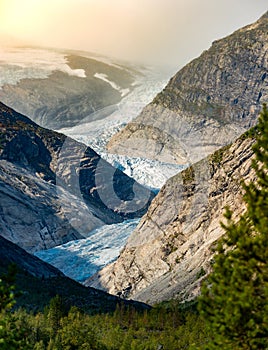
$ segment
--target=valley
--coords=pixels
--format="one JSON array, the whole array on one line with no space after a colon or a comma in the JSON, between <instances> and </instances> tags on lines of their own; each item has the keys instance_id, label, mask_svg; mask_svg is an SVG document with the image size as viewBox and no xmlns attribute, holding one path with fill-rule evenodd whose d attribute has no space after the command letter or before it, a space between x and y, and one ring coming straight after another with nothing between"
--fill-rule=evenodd
<instances>
[{"instance_id":1,"label":"valley","mask_svg":"<svg viewBox=\"0 0 268 350\"><path fill-rule=\"evenodd\" d=\"M257 301L265 299L267 288L259 291L259 285L268 286L261 273L267 272L267 255L263 235L267 222L267 147L268 61L268 11L256 21L214 42L210 47L179 70L126 62L86 51L45 48L34 46L0 47L0 273L0 294L9 293L8 266L17 265L16 285L22 290L18 295L18 305L35 313L24 315L28 323L43 331L37 343L41 350L58 348L57 341L68 338L70 325L75 324L80 337L82 321L102 324L94 339L101 339L102 349L118 350L111 345L116 336L120 349L146 349L171 349L177 349L175 343L187 349L214 341L213 334L201 321L208 307L225 296L221 289L218 299L213 299L218 289L213 284L219 276L213 277L214 266L224 269L219 262L234 259L226 273L235 278L230 271L240 257L236 251L250 254L249 263L234 271L239 279L261 260L257 270L248 277L248 291L252 286ZM50 314L61 297L63 310L58 309L57 328L54 332ZM245 300L239 304L242 315L247 310L251 317L246 327L255 329L250 322L255 316ZM192 333L195 340L188 339L193 322L199 325ZM248 230L243 242L239 240L244 228ZM181 328L187 344L180 343ZM72 349L80 349L83 336ZM168 335L163 341L165 348L161 342L161 331ZM206 281L212 282L212 294ZM258 335L256 345L264 337ZM149 345L150 337L156 342ZM242 349L259 349L255 346ZM37 325L39 316L43 323Z\"/></svg>"}]
</instances>

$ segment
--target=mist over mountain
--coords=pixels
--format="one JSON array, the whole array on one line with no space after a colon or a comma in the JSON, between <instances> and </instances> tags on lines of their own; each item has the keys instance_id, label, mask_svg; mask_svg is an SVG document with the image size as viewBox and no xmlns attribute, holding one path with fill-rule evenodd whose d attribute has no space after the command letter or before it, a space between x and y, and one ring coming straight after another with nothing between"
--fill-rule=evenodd
<instances>
[{"instance_id":1,"label":"mist over mountain","mask_svg":"<svg viewBox=\"0 0 268 350\"><path fill-rule=\"evenodd\" d=\"M56 129L73 126L82 122L86 117L88 121L96 119L94 112L117 103L132 90L136 79L135 77L140 74L134 68L125 66L120 62L116 64L106 59L107 63L103 62L106 58L99 59L92 54L82 52L68 51L29 47L11 47L0 49L1 58L0 67L0 100L19 112L28 116L41 126Z\"/></svg>"},{"instance_id":2,"label":"mist over mountain","mask_svg":"<svg viewBox=\"0 0 268 350\"><path fill-rule=\"evenodd\" d=\"M201 56L193 60L172 77L163 91L157 95L149 105L145 107L142 113L111 139L108 145L109 152L141 157L145 155L150 158L173 163L186 164L200 160L220 147L233 141L242 133L255 124L263 102L267 101L268 97L268 50L267 43L268 21L267 11L258 21L238 30L228 37L214 42L209 50L204 51Z\"/></svg>"}]
</instances>

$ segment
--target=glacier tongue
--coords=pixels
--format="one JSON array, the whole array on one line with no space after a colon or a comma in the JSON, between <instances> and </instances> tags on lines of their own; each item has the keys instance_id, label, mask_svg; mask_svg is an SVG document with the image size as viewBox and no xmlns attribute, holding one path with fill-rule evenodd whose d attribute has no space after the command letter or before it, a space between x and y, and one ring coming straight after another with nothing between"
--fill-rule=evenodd
<instances>
[{"instance_id":1,"label":"glacier tongue","mask_svg":"<svg viewBox=\"0 0 268 350\"><path fill-rule=\"evenodd\" d=\"M92 121L85 119L76 127L62 129L59 131L91 147L106 160L142 184L156 190L160 189L165 184L166 180L181 171L184 167L174 164L170 164L143 158L132 158L125 156L106 153L106 145L112 136L140 113L144 106L148 104L155 96L158 92L162 90L168 79L155 72L145 71L143 76L136 82L134 90L129 94L117 105L107 107L100 111L97 111L94 116L90 116ZM68 276L80 282L83 282L103 267L115 260L126 243L127 239L138 224L139 220L136 219L113 225L105 225L93 231L89 238L70 242L66 244L44 251L37 252L36 255L43 260L55 266Z\"/></svg>"},{"instance_id":2,"label":"glacier tongue","mask_svg":"<svg viewBox=\"0 0 268 350\"><path fill-rule=\"evenodd\" d=\"M100 152L102 158L111 163L114 167L118 168L129 176L135 179L139 183L152 189L159 190L166 182L169 178L177 174L185 168L185 166L175 164L165 163L159 161L143 158L136 158L128 157L123 155L119 155Z\"/></svg>"},{"instance_id":3,"label":"glacier tongue","mask_svg":"<svg viewBox=\"0 0 268 350\"><path fill-rule=\"evenodd\" d=\"M123 171L138 182L152 189L160 189L169 178L181 171L184 167L179 165L166 163L144 158L133 158L121 155L110 154L106 152L106 145L110 138L141 112L144 106L148 104L155 96L160 91L161 91L167 82L167 78L160 73L153 72L149 70L144 70L144 76L138 78L133 91L128 95L117 105L107 107L100 111L97 111L93 117L89 117L95 121L88 122L86 118L77 126L70 128L61 129L60 131L77 140L91 147L105 159L114 166Z\"/></svg>"},{"instance_id":4,"label":"glacier tongue","mask_svg":"<svg viewBox=\"0 0 268 350\"><path fill-rule=\"evenodd\" d=\"M132 220L128 220L122 223L110 225L105 225L92 231L89 238L72 241L54 248L42 251L36 252L35 255L44 261L47 262L61 270L65 275L80 282L83 282L103 267L112 262L118 257L129 236L139 223L139 219Z\"/></svg>"},{"instance_id":5,"label":"glacier tongue","mask_svg":"<svg viewBox=\"0 0 268 350\"><path fill-rule=\"evenodd\" d=\"M139 115L142 110L147 104L151 102L158 92L162 91L170 76L168 72L164 73L160 72L156 72L149 69L143 69L142 74L136 77L136 81L133 85L134 88L132 92L125 96L117 105L109 106L97 111L88 117L83 119L78 125L70 128L64 128L57 130L75 139L80 142L84 143L93 148L98 153L106 151L106 145L112 136L125 126L129 122Z\"/></svg>"}]
</instances>

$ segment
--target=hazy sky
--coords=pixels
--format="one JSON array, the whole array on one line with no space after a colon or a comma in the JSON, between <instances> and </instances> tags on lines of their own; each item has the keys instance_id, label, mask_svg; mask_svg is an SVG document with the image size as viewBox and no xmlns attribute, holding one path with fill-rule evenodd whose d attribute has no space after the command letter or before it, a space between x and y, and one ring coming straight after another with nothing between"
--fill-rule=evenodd
<instances>
[{"instance_id":1,"label":"hazy sky","mask_svg":"<svg viewBox=\"0 0 268 350\"><path fill-rule=\"evenodd\" d=\"M6 34L38 45L63 48L81 49L110 55L130 60L143 61L150 63L171 63L180 66L196 56L209 47L212 41L225 36L237 29L256 20L268 9L267 0L0 0L0 34Z\"/></svg>"}]
</instances>

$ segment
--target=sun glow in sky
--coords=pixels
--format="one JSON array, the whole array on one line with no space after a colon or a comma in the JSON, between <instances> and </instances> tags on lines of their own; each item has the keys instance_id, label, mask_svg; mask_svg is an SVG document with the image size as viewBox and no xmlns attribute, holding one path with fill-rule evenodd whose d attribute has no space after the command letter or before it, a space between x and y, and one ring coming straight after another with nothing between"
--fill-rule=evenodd
<instances>
[{"instance_id":1,"label":"sun glow in sky","mask_svg":"<svg viewBox=\"0 0 268 350\"><path fill-rule=\"evenodd\" d=\"M19 40L41 46L78 49L106 54L125 59L150 63L168 63L180 66L196 56L209 47L212 41L227 35L237 29L258 19L267 9L267 0L175 0L0 0L0 36L14 37Z\"/></svg>"}]
</instances>

